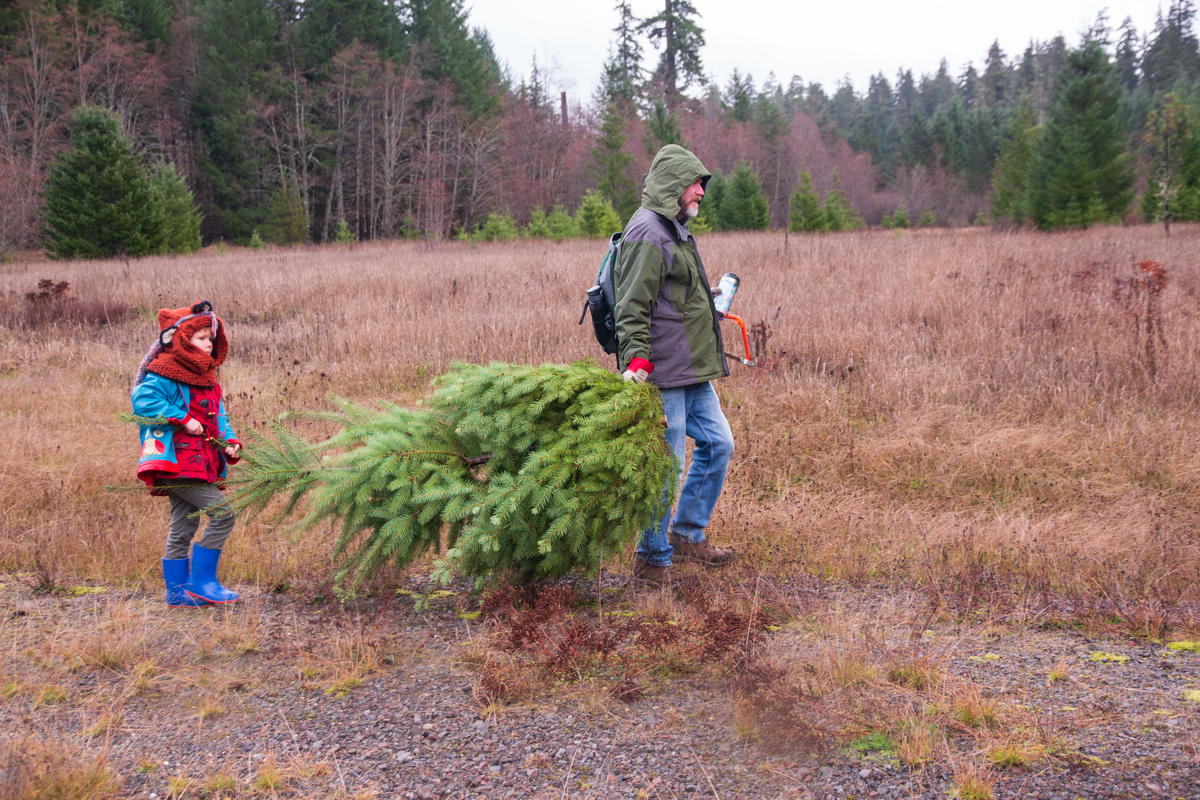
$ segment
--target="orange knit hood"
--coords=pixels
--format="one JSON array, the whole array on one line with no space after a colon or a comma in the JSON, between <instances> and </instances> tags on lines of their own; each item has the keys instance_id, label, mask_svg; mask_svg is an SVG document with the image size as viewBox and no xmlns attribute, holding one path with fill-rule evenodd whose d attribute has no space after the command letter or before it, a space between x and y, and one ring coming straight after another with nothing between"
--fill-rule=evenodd
<instances>
[{"instance_id":1,"label":"orange knit hood","mask_svg":"<svg viewBox=\"0 0 1200 800\"><path fill-rule=\"evenodd\" d=\"M227 359L229 348L226 326L214 313L211 302L203 301L188 307L159 310L157 316L160 331L158 340L148 357L144 370L193 386L212 386L217 384L216 369ZM191 344L191 338L205 326L213 330L213 349L210 356Z\"/></svg>"}]
</instances>

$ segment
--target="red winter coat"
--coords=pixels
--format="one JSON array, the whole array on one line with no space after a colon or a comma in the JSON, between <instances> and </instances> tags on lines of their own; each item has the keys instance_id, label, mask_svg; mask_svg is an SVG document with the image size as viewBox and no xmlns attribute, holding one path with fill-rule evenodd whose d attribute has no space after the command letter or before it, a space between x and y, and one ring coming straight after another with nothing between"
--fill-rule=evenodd
<instances>
[{"instance_id":1,"label":"red winter coat","mask_svg":"<svg viewBox=\"0 0 1200 800\"><path fill-rule=\"evenodd\" d=\"M226 464L237 460L226 457L216 439L232 444L237 442L224 411L220 385L206 386L187 385L152 373L133 390L133 411L141 416L166 418L169 425L141 425L142 448L137 473L156 495L164 482L183 480L194 480L217 484L226 476ZM189 434L183 426L188 416L204 425L204 432L197 436Z\"/></svg>"}]
</instances>

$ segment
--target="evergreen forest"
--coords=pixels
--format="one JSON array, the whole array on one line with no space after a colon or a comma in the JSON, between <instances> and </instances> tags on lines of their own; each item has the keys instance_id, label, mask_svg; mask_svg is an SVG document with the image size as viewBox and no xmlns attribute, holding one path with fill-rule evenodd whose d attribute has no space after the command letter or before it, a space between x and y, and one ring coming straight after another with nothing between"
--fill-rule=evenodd
<instances>
[{"instance_id":1,"label":"evergreen forest","mask_svg":"<svg viewBox=\"0 0 1200 800\"><path fill-rule=\"evenodd\" d=\"M63 257L186 251L219 240L248 245L415 238L608 235L637 207L641 177L658 147L674 141L693 149L715 174L696 226L701 230L774 228L807 233L875 226L990 224L1048 230L1138 220L1162 223L1200 218L1200 60L1193 0L1172 0L1148 32L1101 16L1075 40L1030 41L1022 52L1005 53L997 42L973 64L942 64L934 74L875 74L862 90L846 81L830 87L792 77L707 74L703 12L692 0L665 0L652 18L635 17L627 0L617 0L601 83L586 97L555 96L536 61L519 75L500 65L486 31L472 25L465 0L15 0L0 7L0 252L38 247Z\"/></svg>"}]
</instances>

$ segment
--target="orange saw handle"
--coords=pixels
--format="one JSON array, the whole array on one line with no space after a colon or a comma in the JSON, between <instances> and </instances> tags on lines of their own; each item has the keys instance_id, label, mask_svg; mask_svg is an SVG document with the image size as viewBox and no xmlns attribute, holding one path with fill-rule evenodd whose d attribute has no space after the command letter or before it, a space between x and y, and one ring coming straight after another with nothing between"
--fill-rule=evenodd
<instances>
[{"instance_id":1,"label":"orange saw handle","mask_svg":"<svg viewBox=\"0 0 1200 800\"><path fill-rule=\"evenodd\" d=\"M746 326L743 320L738 316L726 313L723 318L725 320L730 320L740 326L744 348L745 358L728 353L724 353L727 357L736 359L744 365L751 367L756 365Z\"/></svg>"}]
</instances>

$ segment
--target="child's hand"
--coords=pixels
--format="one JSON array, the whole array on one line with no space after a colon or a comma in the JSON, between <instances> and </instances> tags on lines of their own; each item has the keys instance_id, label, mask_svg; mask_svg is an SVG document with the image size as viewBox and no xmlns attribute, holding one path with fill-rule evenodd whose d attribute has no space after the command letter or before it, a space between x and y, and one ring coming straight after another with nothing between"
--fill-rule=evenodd
<instances>
[{"instance_id":1,"label":"child's hand","mask_svg":"<svg viewBox=\"0 0 1200 800\"><path fill-rule=\"evenodd\" d=\"M237 459L241 448L240 444L235 443L227 446L224 448L224 452L227 457L231 459Z\"/></svg>"},{"instance_id":2,"label":"child's hand","mask_svg":"<svg viewBox=\"0 0 1200 800\"><path fill-rule=\"evenodd\" d=\"M193 418L188 418L184 425L185 431L194 436L200 436L204 431L203 425L198 421Z\"/></svg>"}]
</instances>

